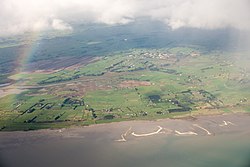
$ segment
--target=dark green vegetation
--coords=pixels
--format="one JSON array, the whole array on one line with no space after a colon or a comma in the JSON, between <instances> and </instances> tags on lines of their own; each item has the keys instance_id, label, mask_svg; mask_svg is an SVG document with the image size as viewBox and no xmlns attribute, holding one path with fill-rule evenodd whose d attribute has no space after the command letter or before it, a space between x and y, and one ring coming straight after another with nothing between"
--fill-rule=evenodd
<instances>
[{"instance_id":1,"label":"dark green vegetation","mask_svg":"<svg viewBox=\"0 0 250 167\"><path fill-rule=\"evenodd\" d=\"M15 85L19 89L24 88L29 89L17 95L9 95L0 99L0 126L1 130L28 130L32 129L65 127L71 125L87 125L95 123L137 119L153 119L179 116L193 114L208 114L221 112L240 111L249 111L250 87L249 69L247 66L247 56L242 55L246 59L238 59L238 53L223 53L218 51L210 52L203 51L197 47L173 47L162 49L137 49L131 50L111 56L101 57L93 59L87 63L49 73L36 72L15 74L12 78L18 80L26 78Z\"/></svg>"}]
</instances>

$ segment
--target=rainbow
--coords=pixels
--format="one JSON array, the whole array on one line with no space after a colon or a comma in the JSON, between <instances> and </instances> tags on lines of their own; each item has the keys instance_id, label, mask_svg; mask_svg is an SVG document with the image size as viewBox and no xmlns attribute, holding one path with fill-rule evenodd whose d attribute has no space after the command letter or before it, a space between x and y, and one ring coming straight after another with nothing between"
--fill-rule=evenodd
<instances>
[{"instance_id":1,"label":"rainbow","mask_svg":"<svg viewBox=\"0 0 250 167\"><path fill-rule=\"evenodd\" d=\"M24 72L30 60L39 46L40 36L41 38L41 32L32 32L28 34L27 34L24 41L25 43L20 50L19 55L18 53L18 58L15 60L17 61L16 64L17 64L16 71L17 73L21 73Z\"/></svg>"},{"instance_id":2,"label":"rainbow","mask_svg":"<svg viewBox=\"0 0 250 167\"><path fill-rule=\"evenodd\" d=\"M41 37L41 32L32 32L25 34L23 38L23 45L19 47L15 64L16 64L15 70L14 72L15 74L13 75L14 77L12 78L12 75L10 78L15 80L16 80L16 83L18 83L22 77L17 75L17 78L15 75L16 74L20 74L24 73L27 67L30 60L33 56L35 52L39 46L39 42ZM11 100L13 104L17 102L18 94L19 94L27 89L25 89L20 88L18 85L14 84L11 84L8 88L8 89L10 92L6 94L14 95L11 98Z\"/></svg>"}]
</instances>

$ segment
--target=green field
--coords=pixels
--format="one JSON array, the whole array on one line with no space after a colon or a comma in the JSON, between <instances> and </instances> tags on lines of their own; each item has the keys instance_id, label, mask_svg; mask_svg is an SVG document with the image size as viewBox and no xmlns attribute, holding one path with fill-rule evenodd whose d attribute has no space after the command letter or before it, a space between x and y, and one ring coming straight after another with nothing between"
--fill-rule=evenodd
<instances>
[{"instance_id":1,"label":"green field","mask_svg":"<svg viewBox=\"0 0 250 167\"><path fill-rule=\"evenodd\" d=\"M102 57L91 63L73 68L57 71L50 73L21 73L11 76L11 79L18 80L15 86L20 89L25 87L26 91L16 95L8 95L0 99L0 130L28 130L44 128L57 128L75 125L87 125L91 124L127 120L168 118L201 114L207 114L229 112L250 112L250 106L249 100L250 76L248 67L235 59L237 53L223 53L215 51L210 53L204 53L195 47L177 47L173 48L153 49L136 49L127 51L123 53L118 53L111 56Z\"/></svg>"}]
</instances>

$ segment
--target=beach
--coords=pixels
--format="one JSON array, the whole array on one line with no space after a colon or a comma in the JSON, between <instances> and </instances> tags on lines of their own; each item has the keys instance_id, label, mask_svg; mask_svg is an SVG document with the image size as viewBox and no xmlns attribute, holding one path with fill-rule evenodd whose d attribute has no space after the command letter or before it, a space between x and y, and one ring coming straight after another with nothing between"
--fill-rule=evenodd
<instances>
[{"instance_id":1,"label":"beach","mask_svg":"<svg viewBox=\"0 0 250 167\"><path fill-rule=\"evenodd\" d=\"M131 121L94 125L86 127L73 127L65 129L28 131L26 132L21 131L15 132L0 132L0 159L3 166L9 167L18 165L21 166L65 166L74 164L74 166L133 166L133 161L135 166L151 166L153 162L157 164L156 166L164 166L167 162L173 165L168 166L210 166L206 162L211 161L212 166L242 166L246 164L250 154L250 114L242 113L237 113L233 114L228 114L205 116L190 117L179 119L165 119L154 121ZM233 157L238 159L230 163Z\"/></svg>"}]
</instances>

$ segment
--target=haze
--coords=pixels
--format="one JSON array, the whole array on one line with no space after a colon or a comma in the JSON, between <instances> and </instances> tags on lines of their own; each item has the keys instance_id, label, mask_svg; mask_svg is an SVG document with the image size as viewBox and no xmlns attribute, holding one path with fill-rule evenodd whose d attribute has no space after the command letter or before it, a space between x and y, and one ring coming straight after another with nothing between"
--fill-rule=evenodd
<instances>
[{"instance_id":1,"label":"haze","mask_svg":"<svg viewBox=\"0 0 250 167\"><path fill-rule=\"evenodd\" d=\"M48 30L74 30L75 25L90 23L119 24L125 24L136 21L138 19L144 17L154 20L158 20L164 22L168 26L174 29L182 27L200 28L207 29L230 28L247 31L250 29L250 2L247 0L211 0L207 1L195 0L156 0L152 1L142 0L94 0L90 1L84 0L18 0L2 0L0 3L0 36L6 36L25 33L24 32Z\"/></svg>"}]
</instances>

